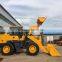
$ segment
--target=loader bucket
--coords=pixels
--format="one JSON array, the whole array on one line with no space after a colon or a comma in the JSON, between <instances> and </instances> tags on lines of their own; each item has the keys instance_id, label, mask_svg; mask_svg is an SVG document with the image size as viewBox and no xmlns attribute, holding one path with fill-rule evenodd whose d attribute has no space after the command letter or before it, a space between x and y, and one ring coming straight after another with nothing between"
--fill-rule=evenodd
<instances>
[{"instance_id":1,"label":"loader bucket","mask_svg":"<svg viewBox=\"0 0 62 62\"><path fill-rule=\"evenodd\" d=\"M58 53L58 49L57 51L55 47L53 44L47 44L47 49L50 55L53 56L61 56L59 52Z\"/></svg>"}]
</instances>

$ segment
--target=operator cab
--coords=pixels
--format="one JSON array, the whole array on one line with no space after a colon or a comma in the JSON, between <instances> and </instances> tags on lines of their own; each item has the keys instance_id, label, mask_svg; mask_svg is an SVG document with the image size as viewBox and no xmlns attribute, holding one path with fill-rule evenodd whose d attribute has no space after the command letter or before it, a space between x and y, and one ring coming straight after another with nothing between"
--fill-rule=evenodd
<instances>
[{"instance_id":1,"label":"operator cab","mask_svg":"<svg viewBox=\"0 0 62 62\"><path fill-rule=\"evenodd\" d=\"M19 27L10 27L7 33L11 35L22 35L23 34L23 30Z\"/></svg>"}]
</instances>

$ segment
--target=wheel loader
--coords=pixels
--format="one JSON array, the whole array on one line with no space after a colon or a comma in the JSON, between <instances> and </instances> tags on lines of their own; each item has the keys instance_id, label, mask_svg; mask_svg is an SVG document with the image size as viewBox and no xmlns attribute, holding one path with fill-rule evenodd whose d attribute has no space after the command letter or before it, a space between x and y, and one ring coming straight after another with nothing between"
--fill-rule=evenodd
<instances>
[{"instance_id":1,"label":"wheel loader","mask_svg":"<svg viewBox=\"0 0 62 62\"><path fill-rule=\"evenodd\" d=\"M10 55L15 53L16 52L20 52L21 49L25 49L26 51L25 50L26 54L31 55L37 55L39 52L40 51L43 53L50 54L52 56L61 56L59 52L56 50L54 45L52 44L48 44L48 43L45 45L43 45L42 41L43 43L42 37L43 39L42 35L44 34L42 34L37 38L35 35L31 34L27 34L23 32L23 29L22 31L16 30L12 27L13 30L15 30L8 33L0 34L0 39L1 53L4 55ZM17 28L18 28L18 27L17 26Z\"/></svg>"}]
</instances>

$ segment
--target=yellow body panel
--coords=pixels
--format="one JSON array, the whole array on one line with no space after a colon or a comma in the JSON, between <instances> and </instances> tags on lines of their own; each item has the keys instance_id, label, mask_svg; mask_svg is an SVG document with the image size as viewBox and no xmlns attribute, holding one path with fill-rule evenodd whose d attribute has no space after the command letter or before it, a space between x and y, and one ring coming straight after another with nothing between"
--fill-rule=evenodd
<instances>
[{"instance_id":1,"label":"yellow body panel","mask_svg":"<svg viewBox=\"0 0 62 62\"><path fill-rule=\"evenodd\" d=\"M4 34L0 34L0 43L5 43L10 40L19 40L18 36L14 35Z\"/></svg>"}]
</instances>

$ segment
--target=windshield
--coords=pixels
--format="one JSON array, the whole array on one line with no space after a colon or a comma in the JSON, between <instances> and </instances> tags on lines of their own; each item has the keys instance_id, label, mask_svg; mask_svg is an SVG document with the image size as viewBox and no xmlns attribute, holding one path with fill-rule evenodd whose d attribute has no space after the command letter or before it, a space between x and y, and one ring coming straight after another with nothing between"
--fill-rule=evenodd
<instances>
[{"instance_id":1,"label":"windshield","mask_svg":"<svg viewBox=\"0 0 62 62\"><path fill-rule=\"evenodd\" d=\"M23 31L22 30L20 27L10 27L7 31L6 33L11 34L17 34Z\"/></svg>"}]
</instances>

